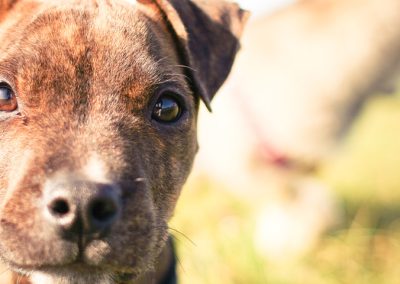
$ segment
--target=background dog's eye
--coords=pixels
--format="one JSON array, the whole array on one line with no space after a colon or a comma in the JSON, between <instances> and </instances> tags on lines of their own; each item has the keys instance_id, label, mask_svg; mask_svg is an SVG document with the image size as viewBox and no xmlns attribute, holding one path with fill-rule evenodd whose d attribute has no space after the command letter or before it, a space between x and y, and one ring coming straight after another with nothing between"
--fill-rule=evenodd
<instances>
[{"instance_id":1,"label":"background dog's eye","mask_svg":"<svg viewBox=\"0 0 400 284\"><path fill-rule=\"evenodd\" d=\"M152 114L152 118L157 121L166 123L170 122L174 122L180 118L182 112L182 108L180 102L175 98L173 94L165 94L160 96L153 109Z\"/></svg>"},{"instance_id":2,"label":"background dog's eye","mask_svg":"<svg viewBox=\"0 0 400 284\"><path fill-rule=\"evenodd\" d=\"M5 84L0 84L0 111L6 111L8 112L13 111L18 108L17 107L17 101L14 93L12 89L9 85Z\"/></svg>"}]
</instances>

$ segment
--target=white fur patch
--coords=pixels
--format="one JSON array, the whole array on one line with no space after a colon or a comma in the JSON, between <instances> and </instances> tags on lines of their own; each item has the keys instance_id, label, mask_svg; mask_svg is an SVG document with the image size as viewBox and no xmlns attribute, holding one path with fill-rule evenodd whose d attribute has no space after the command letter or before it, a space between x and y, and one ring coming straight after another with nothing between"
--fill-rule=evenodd
<instances>
[{"instance_id":1,"label":"white fur patch","mask_svg":"<svg viewBox=\"0 0 400 284\"><path fill-rule=\"evenodd\" d=\"M83 171L84 176L90 180L90 181L102 183L107 183L109 180L107 176L108 173L107 168L105 163L96 152L90 156L86 165L84 166Z\"/></svg>"},{"instance_id":2,"label":"white fur patch","mask_svg":"<svg viewBox=\"0 0 400 284\"><path fill-rule=\"evenodd\" d=\"M136 5L137 3L137 1L135 0L124 0L127 2L133 5Z\"/></svg>"},{"instance_id":3,"label":"white fur patch","mask_svg":"<svg viewBox=\"0 0 400 284\"><path fill-rule=\"evenodd\" d=\"M93 275L85 276L77 274L70 274L60 275L54 276L50 274L39 272L34 272L30 277L31 282L34 284L85 284L89 283L104 284L109 284L113 283L109 275Z\"/></svg>"},{"instance_id":4,"label":"white fur patch","mask_svg":"<svg viewBox=\"0 0 400 284\"><path fill-rule=\"evenodd\" d=\"M51 277L45 274L41 273L34 273L30 278L31 282L35 284L37 283L46 284L53 284Z\"/></svg>"}]
</instances>

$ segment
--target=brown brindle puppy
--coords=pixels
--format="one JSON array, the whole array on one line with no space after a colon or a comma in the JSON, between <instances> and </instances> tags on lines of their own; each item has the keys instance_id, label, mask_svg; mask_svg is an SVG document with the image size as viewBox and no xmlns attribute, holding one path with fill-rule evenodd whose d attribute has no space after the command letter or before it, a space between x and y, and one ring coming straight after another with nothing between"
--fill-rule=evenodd
<instances>
[{"instance_id":1,"label":"brown brindle puppy","mask_svg":"<svg viewBox=\"0 0 400 284\"><path fill-rule=\"evenodd\" d=\"M190 171L197 148L196 135L196 118L200 97L207 105L228 75L238 48L238 40L247 14L236 5L220 1L159 0L123 1L94 0L80 1L1 0L0 6L0 256L15 274L16 281L25 275L25 281L38 283L173 283L173 255L168 238L168 222L181 189Z\"/></svg>"}]
</instances>

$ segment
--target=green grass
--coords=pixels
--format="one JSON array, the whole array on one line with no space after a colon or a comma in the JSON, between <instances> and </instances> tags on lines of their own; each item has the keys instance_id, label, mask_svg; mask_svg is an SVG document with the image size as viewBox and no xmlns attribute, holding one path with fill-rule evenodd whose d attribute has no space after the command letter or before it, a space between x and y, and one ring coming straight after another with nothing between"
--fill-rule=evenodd
<instances>
[{"instance_id":1,"label":"green grass","mask_svg":"<svg viewBox=\"0 0 400 284\"><path fill-rule=\"evenodd\" d=\"M230 193L219 184L203 179L190 183L184 190L176 211L176 216L171 223L171 227L185 234L174 232L178 248L180 262L179 273L182 284L213 284L217 283L232 284L262 283L285 284L325 284L335 283L396 284L400 282L400 99L396 97L380 97L372 100L366 107L341 148L337 150L333 158L317 173L321 179L335 189L344 213L342 224L322 237L317 246L309 253L302 258L292 262L278 263L269 262L256 252L252 242L257 208L251 198L244 200Z\"/></svg>"}]
</instances>

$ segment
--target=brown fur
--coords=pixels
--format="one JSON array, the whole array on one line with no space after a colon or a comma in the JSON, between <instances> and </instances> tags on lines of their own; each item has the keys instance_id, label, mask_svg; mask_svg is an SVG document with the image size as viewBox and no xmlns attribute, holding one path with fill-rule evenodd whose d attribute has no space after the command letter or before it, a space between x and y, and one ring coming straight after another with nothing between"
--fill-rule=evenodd
<instances>
[{"instance_id":1,"label":"brown fur","mask_svg":"<svg viewBox=\"0 0 400 284\"><path fill-rule=\"evenodd\" d=\"M153 267L168 238L168 221L171 216L180 191L190 171L197 148L196 135L196 119L199 95L208 103L228 74L238 47L238 38L245 18L243 12L235 5L224 3L216 5L208 3L209 9L188 1L143 1L135 6L117 1L21 1L0 1L0 40L0 77L9 82L17 94L19 110L13 114L0 112L0 183L1 187L0 228L0 249L2 260L13 269L27 275L37 271L49 273L68 283L96 283L101 278L128 273L132 281L159 267ZM60 174L76 176L94 152L105 162L108 177L122 189L123 209L109 236L89 242L83 254L85 263L91 266L73 264L79 253L78 243L63 238L50 228L41 211L44 186L47 180ZM170 125L161 125L151 120L151 107L158 93L166 87L182 95L186 110L179 121ZM191 21L195 17L201 20L201 24Z\"/></svg>"}]
</instances>

